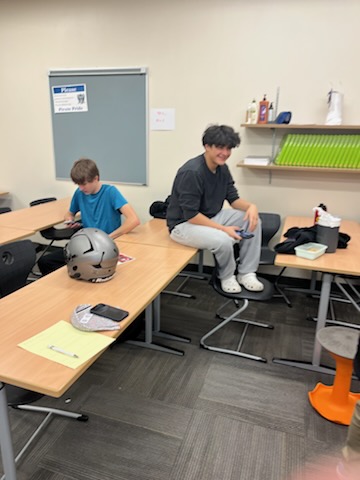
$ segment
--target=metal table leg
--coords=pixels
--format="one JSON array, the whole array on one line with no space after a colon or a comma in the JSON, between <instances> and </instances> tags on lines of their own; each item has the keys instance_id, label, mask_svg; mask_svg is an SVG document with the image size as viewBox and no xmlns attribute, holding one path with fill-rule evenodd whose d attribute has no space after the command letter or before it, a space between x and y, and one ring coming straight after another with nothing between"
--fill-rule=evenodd
<instances>
[{"instance_id":1,"label":"metal table leg","mask_svg":"<svg viewBox=\"0 0 360 480\"><path fill-rule=\"evenodd\" d=\"M312 362L306 362L287 359L279 358L273 358L273 363L296 367L312 371L334 375L335 371L334 369L327 367L320 366L321 350L321 346L316 337L317 332L322 328L325 327L328 308L329 304L331 284L333 279L333 275L329 273L323 273L321 291L318 310L316 331L313 350Z\"/></svg>"},{"instance_id":2,"label":"metal table leg","mask_svg":"<svg viewBox=\"0 0 360 480\"><path fill-rule=\"evenodd\" d=\"M11 433L9 421L7 399L6 395L5 386L1 381L0 384L0 445L3 465L4 471L4 478L7 480L16 480L17 476L16 475L15 460L11 436Z\"/></svg>"},{"instance_id":3,"label":"metal table leg","mask_svg":"<svg viewBox=\"0 0 360 480\"><path fill-rule=\"evenodd\" d=\"M170 353L181 356L185 354L183 351L157 344L153 342L153 303L152 303L146 307L145 314L145 337L144 341L138 340L127 340L126 344L127 343L140 347L147 348L154 350L159 351L166 353Z\"/></svg>"}]
</instances>

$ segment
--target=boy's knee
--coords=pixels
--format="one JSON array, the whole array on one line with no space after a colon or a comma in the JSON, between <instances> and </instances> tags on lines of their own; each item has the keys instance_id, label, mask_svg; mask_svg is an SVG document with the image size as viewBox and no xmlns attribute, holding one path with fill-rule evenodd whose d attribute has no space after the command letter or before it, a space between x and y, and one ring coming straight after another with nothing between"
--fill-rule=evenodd
<instances>
[{"instance_id":1,"label":"boy's knee","mask_svg":"<svg viewBox=\"0 0 360 480\"><path fill-rule=\"evenodd\" d=\"M229 250L233 251L233 249L235 242L230 236L223 232L220 232L224 235L219 235L217 239L216 243L212 249L210 250L214 253L215 252Z\"/></svg>"}]
</instances>

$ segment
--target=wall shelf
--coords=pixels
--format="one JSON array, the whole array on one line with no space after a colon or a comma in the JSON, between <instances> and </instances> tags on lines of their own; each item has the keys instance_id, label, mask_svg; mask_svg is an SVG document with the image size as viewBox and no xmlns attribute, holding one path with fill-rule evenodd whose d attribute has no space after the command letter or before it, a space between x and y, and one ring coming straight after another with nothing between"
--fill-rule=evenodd
<instances>
[{"instance_id":1,"label":"wall shelf","mask_svg":"<svg viewBox=\"0 0 360 480\"><path fill-rule=\"evenodd\" d=\"M250 129L278 130L318 130L316 131L325 130L330 130L356 131L360 131L360 125L331 125L309 124L275 124L271 123L269 124L241 124L241 126Z\"/></svg>"},{"instance_id":2,"label":"wall shelf","mask_svg":"<svg viewBox=\"0 0 360 480\"><path fill-rule=\"evenodd\" d=\"M285 166L272 164L266 165L253 165L245 164L242 162L237 163L237 167L253 169L257 170L278 171L293 171L314 172L337 173L360 173L360 169L333 168L313 167L309 167Z\"/></svg>"},{"instance_id":3,"label":"wall shelf","mask_svg":"<svg viewBox=\"0 0 360 480\"><path fill-rule=\"evenodd\" d=\"M271 183L272 173L278 171L293 171L310 172L348 174L360 173L360 169L342 168L310 167L278 165L274 164L275 154L275 140L277 131L281 130L284 135L286 131L303 132L332 132L340 134L345 134L349 132L360 132L360 125L330 125L308 124L279 124L271 123L269 124L241 124L241 126L251 130L267 130L272 132L271 157L271 163L268 165L258 165L244 164L244 162L238 162L237 167L246 168L254 170L264 170L269 172L269 183Z\"/></svg>"}]
</instances>

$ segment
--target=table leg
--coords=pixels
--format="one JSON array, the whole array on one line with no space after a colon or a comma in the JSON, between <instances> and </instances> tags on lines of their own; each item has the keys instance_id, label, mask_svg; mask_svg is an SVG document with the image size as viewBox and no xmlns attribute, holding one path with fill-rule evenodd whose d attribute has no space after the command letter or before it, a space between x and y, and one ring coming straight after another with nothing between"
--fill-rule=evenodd
<instances>
[{"instance_id":1,"label":"table leg","mask_svg":"<svg viewBox=\"0 0 360 480\"><path fill-rule=\"evenodd\" d=\"M315 334L313 351L312 362L308 362L277 358L273 358L273 363L295 367L320 373L335 375L335 370L328 367L324 367L320 365L321 350L321 346L317 339ZM325 326L330 296L330 292L333 275L329 273L323 273L321 290L318 310L316 332Z\"/></svg>"},{"instance_id":2,"label":"table leg","mask_svg":"<svg viewBox=\"0 0 360 480\"><path fill-rule=\"evenodd\" d=\"M0 445L3 465L4 471L4 477L7 480L16 480L16 472L14 455L9 421L7 400L6 396L5 385L0 381Z\"/></svg>"},{"instance_id":3,"label":"table leg","mask_svg":"<svg viewBox=\"0 0 360 480\"><path fill-rule=\"evenodd\" d=\"M157 344L153 342L153 307L154 309L153 302L145 308L145 337L144 341L138 340L127 340L126 344L127 343L140 347L148 348L150 349L167 353L170 353L182 356L184 353L183 351Z\"/></svg>"},{"instance_id":4,"label":"table leg","mask_svg":"<svg viewBox=\"0 0 360 480\"><path fill-rule=\"evenodd\" d=\"M178 336L161 330L160 323L160 298L161 300L160 294L153 302L153 312L154 316L153 325L154 323L153 331L153 335L159 337L167 339L186 343L190 343L191 339L187 337Z\"/></svg>"},{"instance_id":5,"label":"table leg","mask_svg":"<svg viewBox=\"0 0 360 480\"><path fill-rule=\"evenodd\" d=\"M329 273L323 273L321 291L317 319L316 332L314 342L312 362L313 366L320 366L320 362L321 352L322 347L321 346L317 339L317 334L320 329L326 326L327 313L328 311L330 296L331 284L333 279L333 275Z\"/></svg>"}]
</instances>

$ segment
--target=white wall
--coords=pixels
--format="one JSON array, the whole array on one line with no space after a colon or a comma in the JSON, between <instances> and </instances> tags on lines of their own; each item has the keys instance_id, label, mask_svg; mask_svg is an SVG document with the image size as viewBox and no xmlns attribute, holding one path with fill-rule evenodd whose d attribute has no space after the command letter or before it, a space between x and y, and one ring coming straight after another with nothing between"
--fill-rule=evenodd
<instances>
[{"instance_id":1,"label":"white wall","mask_svg":"<svg viewBox=\"0 0 360 480\"><path fill-rule=\"evenodd\" d=\"M332 212L345 218L359 220L359 175L282 172L274 174L271 185L267 173L236 168L236 163L248 153L270 154L270 134L247 131L239 126L244 120L246 107L254 96L259 100L265 92L270 100L275 100L276 90L280 86L280 110L292 110L294 123L324 123L327 110L327 93L332 83L336 87L341 83L344 94L344 124L360 124L359 61L358 21L360 17L360 2L356 0L331 1L243 0L68 0L53 3L46 0L0 0L0 25L1 171L0 190L9 190L12 196L0 202L16 208L27 206L30 200L47 195L65 196L73 194L74 186L70 181L59 181L55 179L48 80L48 69L141 66L149 67L149 108L167 107L176 109L176 130L168 132L149 132L149 185L145 187L120 185L121 190L145 222L148 218L148 207L155 200L163 200L169 193L174 175L181 164L202 151L200 136L209 123L226 123L241 131L242 143L240 148L234 151L229 163L241 195L257 203L260 210L279 212L283 217L289 214L311 215L312 207L323 201Z\"/></svg>"}]
</instances>

